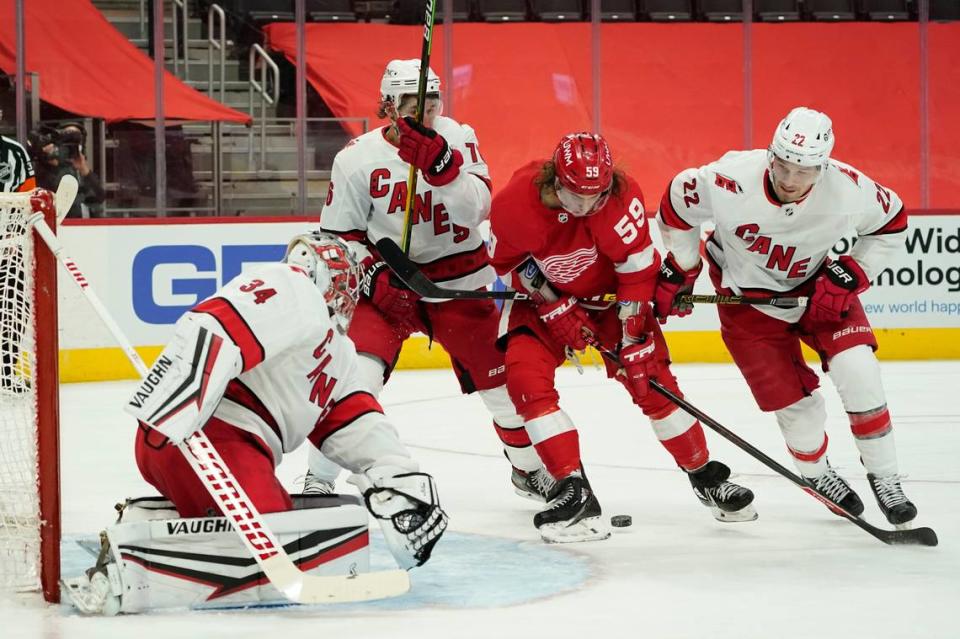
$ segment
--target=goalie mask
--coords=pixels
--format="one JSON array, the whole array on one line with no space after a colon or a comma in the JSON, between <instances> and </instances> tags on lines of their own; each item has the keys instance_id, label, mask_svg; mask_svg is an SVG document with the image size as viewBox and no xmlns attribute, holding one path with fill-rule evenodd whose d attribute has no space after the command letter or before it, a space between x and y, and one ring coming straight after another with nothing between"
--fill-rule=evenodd
<instances>
[{"instance_id":1,"label":"goalie mask","mask_svg":"<svg viewBox=\"0 0 960 639\"><path fill-rule=\"evenodd\" d=\"M338 237L324 232L314 232L294 237L289 244L283 262L301 267L314 282L322 293L339 332L346 334L356 306L359 292L359 269L352 249Z\"/></svg>"},{"instance_id":2,"label":"goalie mask","mask_svg":"<svg viewBox=\"0 0 960 639\"><path fill-rule=\"evenodd\" d=\"M581 132L566 135L556 147L552 158L556 176L555 185L557 196L565 210L575 216L580 217L590 215L603 207L609 195L613 182L614 171L611 152L604 138L600 135Z\"/></svg>"}]
</instances>

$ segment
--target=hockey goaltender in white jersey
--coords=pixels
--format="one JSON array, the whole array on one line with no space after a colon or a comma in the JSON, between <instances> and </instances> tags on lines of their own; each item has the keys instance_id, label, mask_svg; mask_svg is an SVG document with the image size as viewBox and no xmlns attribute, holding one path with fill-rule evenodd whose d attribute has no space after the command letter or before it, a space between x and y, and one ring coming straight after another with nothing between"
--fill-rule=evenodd
<instances>
[{"instance_id":1,"label":"hockey goaltender in white jersey","mask_svg":"<svg viewBox=\"0 0 960 639\"><path fill-rule=\"evenodd\" d=\"M867 477L879 507L891 524L908 525L918 512L902 491L891 422L874 350L879 346L859 298L903 243L908 214L896 193L853 167L830 158L835 138L830 118L820 111L798 106L780 122L768 149L729 153L705 166L683 170L672 180L661 202L659 216L666 246L672 251L663 262L655 296L657 314L662 318L691 312L676 300L691 289L700 271L700 226L709 221L716 226L705 244L711 279L718 293L807 298L807 307L718 305L722 338L762 410L774 412L795 465L811 485L856 516L865 511L861 499L827 462L826 412L817 374L805 363L800 342L815 350L842 400ZM856 238L850 253L831 260L828 253L842 238Z\"/></svg>"},{"instance_id":2,"label":"hockey goaltender in white jersey","mask_svg":"<svg viewBox=\"0 0 960 639\"><path fill-rule=\"evenodd\" d=\"M373 396L357 387L356 352L346 333L357 301L358 267L349 246L332 235L314 233L293 238L283 262L250 268L178 320L172 339L125 407L140 421L135 458L143 477L167 499L129 501L118 524L107 529L99 562L85 576L64 584L67 596L84 612L133 612L157 608L226 606L285 601L263 576L176 445L202 428L255 506L286 547L303 570L320 574L344 574L367 571L367 516L358 499L336 495L292 498L275 477L274 469L284 455L308 439L328 457L351 472L371 514L380 521L384 536L400 567L408 569L426 562L448 521L439 505L432 477L420 472Z\"/></svg>"}]
</instances>

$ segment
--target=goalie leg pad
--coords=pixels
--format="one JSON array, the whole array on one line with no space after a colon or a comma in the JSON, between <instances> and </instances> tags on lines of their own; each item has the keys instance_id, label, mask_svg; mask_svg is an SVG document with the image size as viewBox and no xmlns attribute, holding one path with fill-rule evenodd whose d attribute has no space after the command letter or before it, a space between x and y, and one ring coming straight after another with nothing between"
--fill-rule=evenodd
<instances>
[{"instance_id":1,"label":"goalie leg pad","mask_svg":"<svg viewBox=\"0 0 960 639\"><path fill-rule=\"evenodd\" d=\"M386 541L399 566L407 570L424 564L430 557L433 549L447 527L448 517L440 507L434 481L431 475L417 472L406 472L400 467L381 467L367 472L357 484L361 487L369 512L379 520Z\"/></svg>"},{"instance_id":2,"label":"goalie leg pad","mask_svg":"<svg viewBox=\"0 0 960 639\"><path fill-rule=\"evenodd\" d=\"M269 604L288 604L289 600L269 583L224 517L178 518L174 509L162 507L161 499L136 500L124 508L120 523L107 529L108 557L86 575L65 583L67 595L79 610L92 613L109 614L111 606L123 613L175 608L207 609ZM264 519L302 571L317 575L346 575L369 571L367 515L358 498L346 496L318 496L311 498L298 498L297 503L302 509L264 515Z\"/></svg>"}]
</instances>

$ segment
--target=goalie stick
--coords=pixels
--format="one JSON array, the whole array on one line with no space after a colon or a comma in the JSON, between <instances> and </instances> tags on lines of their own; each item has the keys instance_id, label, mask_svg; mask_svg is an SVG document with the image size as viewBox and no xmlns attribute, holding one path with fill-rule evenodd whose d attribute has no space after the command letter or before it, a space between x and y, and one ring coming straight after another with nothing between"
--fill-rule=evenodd
<instances>
[{"instance_id":1,"label":"goalie stick","mask_svg":"<svg viewBox=\"0 0 960 639\"><path fill-rule=\"evenodd\" d=\"M61 179L58 185L54 198L55 203L57 224L61 223L73 205L77 195L79 187L78 181L73 175L65 174Z\"/></svg>"},{"instance_id":2,"label":"goalie stick","mask_svg":"<svg viewBox=\"0 0 960 639\"><path fill-rule=\"evenodd\" d=\"M511 290L497 291L450 289L440 287L424 275L419 268L391 238L384 238L376 242L376 247L383 260L406 286L422 297L433 299L483 299L506 300L531 300L531 295L521 291ZM681 296L680 301L686 303L717 304L764 305L785 308L805 307L808 301L807 297L773 297L767 298L743 296L711 295L691 295ZM615 302L617 297L611 293L600 297L600 301Z\"/></svg>"},{"instance_id":3,"label":"goalie stick","mask_svg":"<svg viewBox=\"0 0 960 639\"><path fill-rule=\"evenodd\" d=\"M201 429L177 446L222 512L231 522L233 527L272 585L291 601L301 604L355 602L398 596L409 591L410 583L407 572L399 569L345 576L321 576L305 574L296 566L234 476L207 436ZM148 375L149 369L94 292L73 259L65 254L63 246L44 220L42 213L33 213L28 221L73 278L83 294L112 334L140 376Z\"/></svg>"},{"instance_id":4,"label":"goalie stick","mask_svg":"<svg viewBox=\"0 0 960 639\"><path fill-rule=\"evenodd\" d=\"M668 399L677 406L709 427L717 433L751 456L790 481L872 536L889 545L911 545L938 546L938 538L934 530L928 527L902 530L888 530L874 526L860 517L852 514L837 503L819 492L806 480L792 472L702 411L668 389L655 380L651 379L647 381L652 389ZM618 355L601 345L592 334L585 333L586 341L603 355L617 365L622 365Z\"/></svg>"}]
</instances>

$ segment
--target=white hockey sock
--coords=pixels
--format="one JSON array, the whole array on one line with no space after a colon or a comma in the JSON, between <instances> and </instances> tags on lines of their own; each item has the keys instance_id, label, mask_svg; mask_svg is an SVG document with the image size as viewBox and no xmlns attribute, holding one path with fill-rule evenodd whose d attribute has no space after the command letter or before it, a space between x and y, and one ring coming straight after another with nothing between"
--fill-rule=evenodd
<instances>
[{"instance_id":1,"label":"white hockey sock","mask_svg":"<svg viewBox=\"0 0 960 639\"><path fill-rule=\"evenodd\" d=\"M824 402L819 393L814 393L785 408L775 411L776 418L789 451L800 474L806 477L816 477L827 471L826 453L828 440L824 429L826 414Z\"/></svg>"},{"instance_id":2,"label":"white hockey sock","mask_svg":"<svg viewBox=\"0 0 960 639\"><path fill-rule=\"evenodd\" d=\"M505 454L510 462L514 467L526 472L532 472L542 467L543 465L528 435L522 417L517 413L504 385L497 388L477 391L494 420L494 426L501 441Z\"/></svg>"},{"instance_id":3,"label":"white hockey sock","mask_svg":"<svg viewBox=\"0 0 960 639\"><path fill-rule=\"evenodd\" d=\"M890 416L887 409L878 362L870 346L862 345L838 353L830 360L828 373L837 389L849 418L851 429L864 466L868 472L878 476L896 475L898 468L897 457Z\"/></svg>"}]
</instances>

